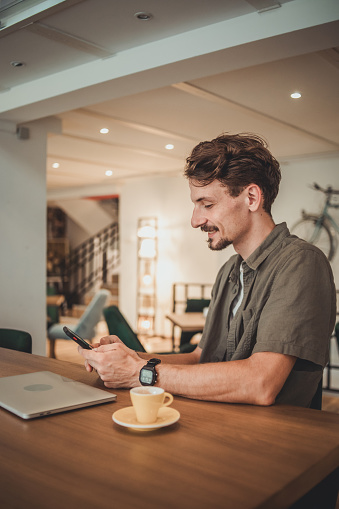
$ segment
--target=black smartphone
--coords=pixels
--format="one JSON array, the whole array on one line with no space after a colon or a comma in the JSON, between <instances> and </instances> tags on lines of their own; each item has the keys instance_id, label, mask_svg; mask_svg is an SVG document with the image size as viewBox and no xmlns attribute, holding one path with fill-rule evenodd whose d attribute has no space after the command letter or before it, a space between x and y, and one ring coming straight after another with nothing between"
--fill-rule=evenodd
<instances>
[{"instance_id":1,"label":"black smartphone","mask_svg":"<svg viewBox=\"0 0 339 509\"><path fill-rule=\"evenodd\" d=\"M66 335L72 339L83 348L88 349L92 349L93 347L86 341L68 328L69 327L64 326L63 329Z\"/></svg>"}]
</instances>

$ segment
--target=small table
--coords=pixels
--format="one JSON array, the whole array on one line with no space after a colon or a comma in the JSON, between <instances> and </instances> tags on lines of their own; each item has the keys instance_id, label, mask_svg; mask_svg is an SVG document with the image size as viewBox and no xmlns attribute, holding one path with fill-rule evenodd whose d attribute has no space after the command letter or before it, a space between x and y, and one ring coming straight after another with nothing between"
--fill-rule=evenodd
<instances>
[{"instance_id":1,"label":"small table","mask_svg":"<svg viewBox=\"0 0 339 509\"><path fill-rule=\"evenodd\" d=\"M47 295L46 298L46 302L47 306L60 306L64 303L65 299L64 295Z\"/></svg>"},{"instance_id":2,"label":"small table","mask_svg":"<svg viewBox=\"0 0 339 509\"><path fill-rule=\"evenodd\" d=\"M188 312L186 313L180 313L182 314L174 313L170 313L166 314L166 318L167 318L176 326L180 327L184 331L202 331L204 327L205 323L205 318L203 313L195 312Z\"/></svg>"},{"instance_id":3,"label":"small table","mask_svg":"<svg viewBox=\"0 0 339 509\"><path fill-rule=\"evenodd\" d=\"M173 324L172 331L172 335L173 349L175 341L174 332L175 326L178 326L182 331L187 332L200 332L203 330L205 323L205 317L203 313L199 312L175 313L171 312L171 313L166 314L166 318L170 320Z\"/></svg>"}]
</instances>

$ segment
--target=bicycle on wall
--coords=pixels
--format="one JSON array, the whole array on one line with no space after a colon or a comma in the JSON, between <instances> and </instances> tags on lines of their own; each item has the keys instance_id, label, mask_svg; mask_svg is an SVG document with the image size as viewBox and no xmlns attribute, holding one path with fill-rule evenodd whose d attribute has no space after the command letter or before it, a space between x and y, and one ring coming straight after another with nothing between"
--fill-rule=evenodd
<instances>
[{"instance_id":1,"label":"bicycle on wall","mask_svg":"<svg viewBox=\"0 0 339 509\"><path fill-rule=\"evenodd\" d=\"M312 189L324 193L325 197L325 201L321 212L319 215L309 214L302 210L302 219L295 223L291 230L292 233L314 245L321 249L325 254L330 262L333 259L336 253L338 241L336 231L339 235L339 226L333 217L329 214L328 209L331 208L339 208L339 203L333 203L333 195L339 195L339 190L333 190L331 186L327 187L327 189L321 188L318 184L314 183Z\"/></svg>"}]
</instances>

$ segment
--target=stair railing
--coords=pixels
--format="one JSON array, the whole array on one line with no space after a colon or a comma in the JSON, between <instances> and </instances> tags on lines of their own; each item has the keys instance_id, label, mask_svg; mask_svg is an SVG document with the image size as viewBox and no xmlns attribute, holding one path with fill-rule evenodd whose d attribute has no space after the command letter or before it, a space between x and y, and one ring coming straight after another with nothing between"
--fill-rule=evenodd
<instances>
[{"instance_id":1,"label":"stair railing","mask_svg":"<svg viewBox=\"0 0 339 509\"><path fill-rule=\"evenodd\" d=\"M113 274L116 273L120 260L119 230L118 223L114 222L72 250L65 260L63 268L65 287L65 292L68 305L70 307L74 304L79 304L83 299L84 295L99 285L111 282Z\"/></svg>"}]
</instances>

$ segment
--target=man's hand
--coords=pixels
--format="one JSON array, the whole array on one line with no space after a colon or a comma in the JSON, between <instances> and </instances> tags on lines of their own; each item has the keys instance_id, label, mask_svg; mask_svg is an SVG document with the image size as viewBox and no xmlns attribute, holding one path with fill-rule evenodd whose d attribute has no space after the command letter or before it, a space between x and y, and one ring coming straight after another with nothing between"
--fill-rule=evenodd
<instances>
[{"instance_id":1,"label":"man's hand","mask_svg":"<svg viewBox=\"0 0 339 509\"><path fill-rule=\"evenodd\" d=\"M84 357L86 370L90 372L94 368L104 383L107 388L131 388L139 385L139 374L140 370L146 362L138 356L136 352L125 346L117 336L107 336L100 339L100 346L94 345L93 350L85 350L78 346L78 352Z\"/></svg>"}]
</instances>

